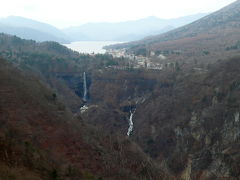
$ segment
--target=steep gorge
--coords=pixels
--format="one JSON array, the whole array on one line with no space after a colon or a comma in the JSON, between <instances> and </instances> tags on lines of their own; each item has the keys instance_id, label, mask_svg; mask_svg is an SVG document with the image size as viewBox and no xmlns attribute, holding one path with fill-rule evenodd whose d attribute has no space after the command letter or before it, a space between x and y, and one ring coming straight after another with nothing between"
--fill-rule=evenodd
<instances>
[{"instance_id":1,"label":"steep gorge","mask_svg":"<svg viewBox=\"0 0 240 180\"><path fill-rule=\"evenodd\" d=\"M90 90L91 99L89 103L89 109L81 115L85 121L97 127L100 127L110 134L120 134L125 135L126 131L129 127L129 118L133 109L137 108L134 114L134 128L131 134L130 138L139 144L144 151L168 170L177 177L184 179L215 179L230 178L235 179L240 176L240 167L238 163L240 159L239 152L240 145L239 142L239 106L240 102L239 75L238 70L240 66L240 58L233 58L233 59L222 61L210 67L208 71L200 72L202 71L192 70L188 72L166 71L157 72L153 71L97 71L92 74Z\"/></svg>"},{"instance_id":2,"label":"steep gorge","mask_svg":"<svg viewBox=\"0 0 240 180\"><path fill-rule=\"evenodd\" d=\"M73 180L78 179L160 179L165 175L155 163L146 156L136 144L127 139L123 136L110 135L86 123L79 117L74 116L51 89L47 88L44 83L34 77L29 76L30 74L22 71L14 67L14 65L4 60L0 59L0 76L1 88L0 93L1 97L0 104L0 119L1 123L0 130L0 172L10 168L11 171L0 174L0 178L14 177L19 180L23 180L25 176L21 177L16 177L21 172L26 173L26 178L39 180L44 179L48 180L61 179Z\"/></svg>"},{"instance_id":3,"label":"steep gorge","mask_svg":"<svg viewBox=\"0 0 240 180\"><path fill-rule=\"evenodd\" d=\"M5 38L0 54L12 62L11 68L17 70L8 71L3 61L1 65L3 75L1 80L7 89L0 102L1 111L4 122L3 127L12 130L12 126L5 126L9 120L14 121L9 125L17 125L20 134L25 134L19 139L22 146L27 138L35 148L50 152L54 155L52 161L57 163L53 166L49 166L48 173L56 168L61 172L66 172L66 167L58 166L60 160L79 169L78 175L83 176L88 173L97 178L114 179L129 178L130 173L132 179L200 179L237 179L240 175L239 158L239 129L240 79L239 74L240 58L219 60L205 68L189 68L183 69L165 68L161 70L134 69L128 68L118 69L108 65L124 63L125 59L114 59L108 56L98 56L92 57L77 54L53 43L43 45L13 37L1 35ZM134 111L134 127L130 137L126 137L129 126L129 120ZM84 103L84 84L88 91L88 100ZM18 70L30 75L32 80L21 76ZM34 46L43 46L37 52L28 49ZM87 104L87 109L82 113L79 108ZM28 136L28 132L34 132L37 128L37 135ZM14 46L9 49L4 46L8 43ZM7 159L3 149L2 159ZM23 145L20 153L24 154ZM84 80L84 71L86 76L86 84ZM16 43L22 45L16 47ZM13 87L18 87L18 91ZM19 156L24 158L29 156ZM27 101L22 97L26 97Z\"/></svg>"}]
</instances>

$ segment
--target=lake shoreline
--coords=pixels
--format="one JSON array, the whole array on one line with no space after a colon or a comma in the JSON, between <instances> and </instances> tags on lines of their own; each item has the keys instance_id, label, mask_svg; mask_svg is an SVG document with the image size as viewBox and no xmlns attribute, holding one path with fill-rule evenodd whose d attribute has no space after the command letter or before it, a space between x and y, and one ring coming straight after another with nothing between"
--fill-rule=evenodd
<instances>
[{"instance_id":1,"label":"lake shoreline","mask_svg":"<svg viewBox=\"0 0 240 180\"><path fill-rule=\"evenodd\" d=\"M106 50L102 47L114 44L119 44L124 42L112 41L74 41L76 42L72 42L69 44L62 44L65 46L71 49L80 53L95 54L105 54L106 52Z\"/></svg>"}]
</instances>

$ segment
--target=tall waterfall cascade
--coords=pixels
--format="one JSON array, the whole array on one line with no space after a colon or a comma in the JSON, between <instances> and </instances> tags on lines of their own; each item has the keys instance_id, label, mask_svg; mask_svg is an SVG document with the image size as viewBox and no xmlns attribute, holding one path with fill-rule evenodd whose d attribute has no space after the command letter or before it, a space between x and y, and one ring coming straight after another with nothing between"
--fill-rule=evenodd
<instances>
[{"instance_id":1,"label":"tall waterfall cascade","mask_svg":"<svg viewBox=\"0 0 240 180\"><path fill-rule=\"evenodd\" d=\"M134 123L133 122L133 117L136 110L135 108L133 111L131 109L130 112L129 123L129 127L127 132L127 136L130 136L133 130Z\"/></svg>"},{"instance_id":2,"label":"tall waterfall cascade","mask_svg":"<svg viewBox=\"0 0 240 180\"><path fill-rule=\"evenodd\" d=\"M86 103L87 99L87 85L86 74L84 71L83 76L83 101L85 101Z\"/></svg>"}]
</instances>

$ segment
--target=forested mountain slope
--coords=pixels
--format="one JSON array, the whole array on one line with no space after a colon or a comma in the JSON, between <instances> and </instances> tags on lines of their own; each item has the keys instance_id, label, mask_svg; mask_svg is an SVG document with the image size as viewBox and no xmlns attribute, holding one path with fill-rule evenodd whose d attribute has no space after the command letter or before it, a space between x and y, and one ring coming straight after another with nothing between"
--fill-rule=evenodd
<instances>
[{"instance_id":1,"label":"forested mountain slope","mask_svg":"<svg viewBox=\"0 0 240 180\"><path fill-rule=\"evenodd\" d=\"M5 61L1 61L2 73L1 86L2 90L0 111L4 116L2 128L7 129L13 129L20 134L12 139L14 143L27 141L33 143L34 147L48 153L52 153L52 165L46 170L36 171L35 165L30 171L37 176L45 176L39 172L52 172L52 166L64 177L65 168L60 165L67 164L80 170L75 177L84 176L89 173L95 178L112 179L130 178L135 179L230 179L238 179L240 175L239 158L239 96L239 73L240 62L239 57L217 59L213 57L208 65L201 67L198 62L194 62L189 66L185 66L187 61L177 66L176 61L166 61L162 70L153 70L145 68L132 68L129 64L130 60L123 58L114 58L109 55L98 55L92 56L79 54L53 42L38 43L2 34L0 40L1 44L0 55L13 63L14 68ZM83 98L84 71L86 76L86 84L88 91L88 99L84 103ZM133 131L127 136L131 115L133 123ZM198 61L202 58L191 53L191 57ZM84 105L88 107L83 113L79 108ZM30 79L15 69L21 69L23 74L31 75ZM232 55L230 49L228 56L236 56L237 48ZM21 162L17 162L25 168L30 167ZM24 146L20 146L19 152L23 152ZM3 130L3 138L8 135ZM6 153L2 153L2 157L6 159ZM9 143L8 139L3 143Z\"/></svg>"},{"instance_id":2,"label":"forested mountain slope","mask_svg":"<svg viewBox=\"0 0 240 180\"><path fill-rule=\"evenodd\" d=\"M109 136L102 132L84 123L80 117L75 118L59 100L57 95L51 90L45 87L43 83L34 77L29 76L30 74L22 72L11 64L1 59L0 62L0 76L1 88L0 93L1 97L0 104L0 116L1 126L0 141L1 145L0 152L0 179L11 179L10 177L17 179L90 179L120 179L124 178L131 179L161 179L163 175L156 165L147 158L137 145L128 140L123 137ZM18 176L23 172L24 176Z\"/></svg>"}]
</instances>

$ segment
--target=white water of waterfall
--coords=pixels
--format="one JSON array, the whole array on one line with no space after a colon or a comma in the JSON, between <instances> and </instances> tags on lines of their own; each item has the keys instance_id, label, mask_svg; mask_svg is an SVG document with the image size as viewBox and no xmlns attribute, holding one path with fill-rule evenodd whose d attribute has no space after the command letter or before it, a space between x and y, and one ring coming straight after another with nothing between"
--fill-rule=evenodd
<instances>
[{"instance_id":1,"label":"white water of waterfall","mask_svg":"<svg viewBox=\"0 0 240 180\"><path fill-rule=\"evenodd\" d=\"M127 131L127 136L130 136L132 131L133 131L133 124L134 126L133 121L133 116L136 110L136 108L132 113L132 110L130 110L129 124L128 133Z\"/></svg>"},{"instance_id":2,"label":"white water of waterfall","mask_svg":"<svg viewBox=\"0 0 240 180\"><path fill-rule=\"evenodd\" d=\"M87 85L86 78L86 74L84 71L83 76L83 90L84 90L83 95L83 99L86 103L87 99Z\"/></svg>"}]
</instances>

